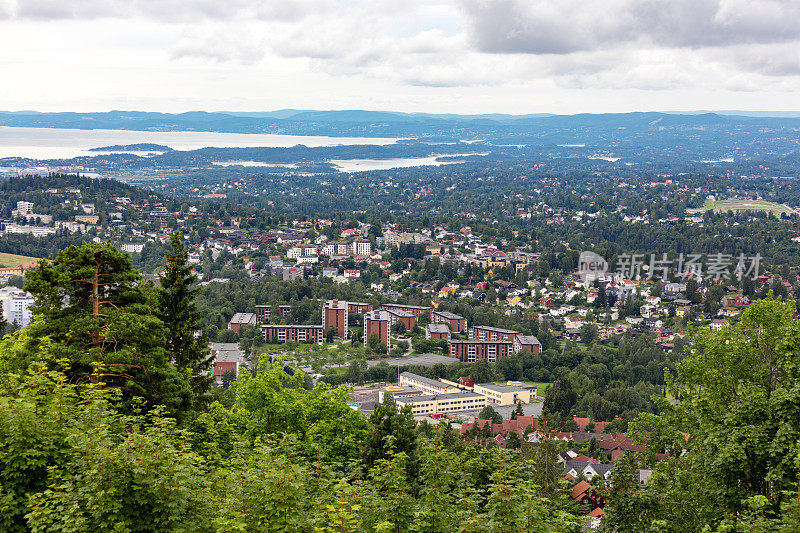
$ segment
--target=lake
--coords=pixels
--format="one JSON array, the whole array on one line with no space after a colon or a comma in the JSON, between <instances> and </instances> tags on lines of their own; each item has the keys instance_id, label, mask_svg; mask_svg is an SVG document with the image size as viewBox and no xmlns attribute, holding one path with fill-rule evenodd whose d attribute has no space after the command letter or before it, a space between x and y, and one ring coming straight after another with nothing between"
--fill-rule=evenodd
<instances>
[{"instance_id":1,"label":"lake","mask_svg":"<svg viewBox=\"0 0 800 533\"><path fill-rule=\"evenodd\" d=\"M340 172L355 172L384 170L398 168L414 167L430 165L435 166L463 163L463 160L449 161L438 161L437 158L446 157L485 156L488 152L483 153L461 154L446 154L412 158L374 159L351 159L347 160L337 159L332 159L328 162L335 165Z\"/></svg>"},{"instance_id":2,"label":"lake","mask_svg":"<svg viewBox=\"0 0 800 533\"><path fill-rule=\"evenodd\" d=\"M393 144L400 139L393 138L301 136L270 134L246 134L207 132L163 132L95 129L89 130L45 128L7 127L0 126L0 158L11 157L21 157L39 159L63 159L82 156L102 155L88 150L105 146L144 143L165 145L177 150L189 150L207 147L290 147L300 144L310 147L345 145L384 145Z\"/></svg>"}]
</instances>

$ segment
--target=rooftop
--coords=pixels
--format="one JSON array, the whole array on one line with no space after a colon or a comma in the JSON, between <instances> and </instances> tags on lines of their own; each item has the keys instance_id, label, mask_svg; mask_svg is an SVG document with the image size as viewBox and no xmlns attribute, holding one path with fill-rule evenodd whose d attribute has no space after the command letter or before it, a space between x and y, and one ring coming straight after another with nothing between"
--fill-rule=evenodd
<instances>
[{"instance_id":1,"label":"rooftop","mask_svg":"<svg viewBox=\"0 0 800 533\"><path fill-rule=\"evenodd\" d=\"M476 384L476 387L480 387L497 392L503 393L510 392L517 392L527 390L526 388L514 385L501 384L495 383L484 383L482 384Z\"/></svg>"}]
</instances>

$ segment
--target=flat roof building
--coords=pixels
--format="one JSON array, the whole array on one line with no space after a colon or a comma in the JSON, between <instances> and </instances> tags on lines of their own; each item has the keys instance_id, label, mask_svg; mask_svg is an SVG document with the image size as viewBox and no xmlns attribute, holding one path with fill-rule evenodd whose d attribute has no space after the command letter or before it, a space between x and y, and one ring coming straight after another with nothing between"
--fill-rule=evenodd
<instances>
[{"instance_id":1,"label":"flat roof building","mask_svg":"<svg viewBox=\"0 0 800 533\"><path fill-rule=\"evenodd\" d=\"M447 311L433 311L431 319L433 323L444 323L448 325L451 332L455 333L459 333L466 330L466 319L463 317Z\"/></svg>"},{"instance_id":2,"label":"flat roof building","mask_svg":"<svg viewBox=\"0 0 800 533\"><path fill-rule=\"evenodd\" d=\"M499 358L508 356L511 350L512 343L507 341L489 341L469 340L465 341L455 340L451 340L449 344L451 356L468 363L474 362L484 359L491 363L496 361Z\"/></svg>"},{"instance_id":3,"label":"flat roof building","mask_svg":"<svg viewBox=\"0 0 800 533\"><path fill-rule=\"evenodd\" d=\"M364 340L364 345L367 346L370 335L376 335L382 344L386 344L387 350L390 346L390 327L389 322L390 320L388 311L371 311L364 314L364 330L363 334Z\"/></svg>"},{"instance_id":4,"label":"flat roof building","mask_svg":"<svg viewBox=\"0 0 800 533\"><path fill-rule=\"evenodd\" d=\"M411 396L395 399L398 409L401 409L407 405L411 407L412 413L415 416L430 415L440 413L448 413L479 409L487 405L487 397L471 392L457 392L453 393L434 395Z\"/></svg>"},{"instance_id":5,"label":"flat roof building","mask_svg":"<svg viewBox=\"0 0 800 533\"><path fill-rule=\"evenodd\" d=\"M527 351L533 353L540 353L542 347L540 342L537 337L526 335L517 335L513 342L513 349L516 354L522 351Z\"/></svg>"},{"instance_id":6,"label":"flat roof building","mask_svg":"<svg viewBox=\"0 0 800 533\"><path fill-rule=\"evenodd\" d=\"M348 331L349 311L348 301L328 300L323 304L322 315L322 324L323 332L325 332L332 326L336 331L335 336L341 339L346 339Z\"/></svg>"},{"instance_id":7,"label":"flat roof building","mask_svg":"<svg viewBox=\"0 0 800 533\"><path fill-rule=\"evenodd\" d=\"M426 339L439 340L450 340L451 334L449 327L445 324L441 323L432 323L427 325L425 331L426 335Z\"/></svg>"},{"instance_id":8,"label":"flat roof building","mask_svg":"<svg viewBox=\"0 0 800 533\"><path fill-rule=\"evenodd\" d=\"M231 319L228 325L229 328L237 333L239 333L241 326L248 325L256 325L256 315L253 313L235 313Z\"/></svg>"},{"instance_id":9,"label":"flat roof building","mask_svg":"<svg viewBox=\"0 0 800 533\"><path fill-rule=\"evenodd\" d=\"M440 381L428 378L409 372L403 372L400 376L399 385L402 387L407 387L419 390L426 394L431 394L435 395L460 392L459 388Z\"/></svg>"},{"instance_id":10,"label":"flat roof building","mask_svg":"<svg viewBox=\"0 0 800 533\"><path fill-rule=\"evenodd\" d=\"M302 343L308 342L322 344L324 337L324 332L322 326L318 325L293 325L265 324L260 326L266 342L283 342L292 341Z\"/></svg>"},{"instance_id":11,"label":"flat roof building","mask_svg":"<svg viewBox=\"0 0 800 533\"><path fill-rule=\"evenodd\" d=\"M513 405L519 402L530 403L531 395L532 392L530 388L524 386L509 384L487 383L475 384L473 391L486 397L489 404L502 406Z\"/></svg>"},{"instance_id":12,"label":"flat roof building","mask_svg":"<svg viewBox=\"0 0 800 533\"><path fill-rule=\"evenodd\" d=\"M468 339L481 341L485 340L492 341L505 341L512 342L519 332L513 330L509 330L487 326L475 326L473 325L470 330Z\"/></svg>"}]
</instances>

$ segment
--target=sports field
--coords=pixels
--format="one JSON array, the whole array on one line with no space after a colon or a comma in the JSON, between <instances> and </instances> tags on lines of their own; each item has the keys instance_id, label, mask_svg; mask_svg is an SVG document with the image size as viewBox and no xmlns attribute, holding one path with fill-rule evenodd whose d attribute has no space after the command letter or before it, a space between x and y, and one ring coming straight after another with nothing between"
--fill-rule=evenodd
<instances>
[{"instance_id":1,"label":"sports field","mask_svg":"<svg viewBox=\"0 0 800 533\"><path fill-rule=\"evenodd\" d=\"M770 212L778 216L783 213L789 214L796 213L796 211L782 204L760 200L716 200L706 199L705 209L712 209L717 212L738 211L763 211Z\"/></svg>"},{"instance_id":2,"label":"sports field","mask_svg":"<svg viewBox=\"0 0 800 533\"><path fill-rule=\"evenodd\" d=\"M38 261L38 258L18 255L4 253L0 253L0 268L5 267L17 267L23 264L31 262Z\"/></svg>"}]
</instances>

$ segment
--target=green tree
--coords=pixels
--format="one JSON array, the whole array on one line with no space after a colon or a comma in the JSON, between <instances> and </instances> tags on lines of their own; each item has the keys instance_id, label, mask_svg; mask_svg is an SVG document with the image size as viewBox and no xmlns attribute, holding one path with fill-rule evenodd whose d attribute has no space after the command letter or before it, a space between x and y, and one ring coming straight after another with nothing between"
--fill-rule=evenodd
<instances>
[{"instance_id":1,"label":"green tree","mask_svg":"<svg viewBox=\"0 0 800 533\"><path fill-rule=\"evenodd\" d=\"M72 246L61 251L54 260L43 259L38 268L28 273L25 288L36 298L32 309L38 320L32 325L33 339L48 337L55 340L52 350L57 359L68 362L65 371L74 382L90 382L96 386L118 388L126 399L141 397L150 405L165 404L176 414L184 411L192 400L188 379L175 368L165 347L165 327L154 311L158 306L152 286L141 283L141 277L132 267L129 257L109 244L84 244L80 247Z\"/></svg>"},{"instance_id":2,"label":"green tree","mask_svg":"<svg viewBox=\"0 0 800 533\"><path fill-rule=\"evenodd\" d=\"M490 420L496 424L501 424L503 421L503 417L490 405L485 405L480 412L477 418L485 420Z\"/></svg>"},{"instance_id":3,"label":"green tree","mask_svg":"<svg viewBox=\"0 0 800 533\"><path fill-rule=\"evenodd\" d=\"M175 232L170 239L171 252L165 251L166 260L164 272L161 276L158 292L159 317L166 328L166 347L174 364L180 372L187 373L196 399L206 394L211 385L213 378L208 371L214 361L210 354L207 337L202 333L205 327L201 312L197 309L196 298L200 288L195 286L196 277L188 263L188 251L183 242L182 234Z\"/></svg>"}]
</instances>

